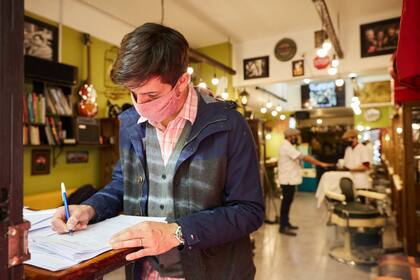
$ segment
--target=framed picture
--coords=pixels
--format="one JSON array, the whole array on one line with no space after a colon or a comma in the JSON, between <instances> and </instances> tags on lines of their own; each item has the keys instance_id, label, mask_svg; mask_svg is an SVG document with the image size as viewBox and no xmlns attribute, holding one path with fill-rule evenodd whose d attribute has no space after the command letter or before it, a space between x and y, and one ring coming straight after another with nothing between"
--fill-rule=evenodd
<instances>
[{"instance_id":1,"label":"framed picture","mask_svg":"<svg viewBox=\"0 0 420 280\"><path fill-rule=\"evenodd\" d=\"M322 47L323 42L327 39L328 39L328 36L325 30L319 30L314 32L314 44L315 48L319 48Z\"/></svg>"},{"instance_id":2,"label":"framed picture","mask_svg":"<svg viewBox=\"0 0 420 280\"><path fill-rule=\"evenodd\" d=\"M49 149L45 149L43 150L32 150L31 159L31 175L40 175L49 174L50 172L50 151Z\"/></svg>"},{"instance_id":3,"label":"framed picture","mask_svg":"<svg viewBox=\"0 0 420 280\"><path fill-rule=\"evenodd\" d=\"M246 59L243 60L243 64L244 78L245 80L250 79L262 78L269 77L269 56L261 56L263 57L258 57Z\"/></svg>"},{"instance_id":4,"label":"framed picture","mask_svg":"<svg viewBox=\"0 0 420 280\"><path fill-rule=\"evenodd\" d=\"M32 18L25 15L24 22L24 54L48 60L54 61L58 61L58 27L54 26Z\"/></svg>"},{"instance_id":5,"label":"framed picture","mask_svg":"<svg viewBox=\"0 0 420 280\"><path fill-rule=\"evenodd\" d=\"M394 53L397 47L399 30L400 18L396 18L364 24L360 26L361 53L361 57L368 57Z\"/></svg>"},{"instance_id":6,"label":"framed picture","mask_svg":"<svg viewBox=\"0 0 420 280\"><path fill-rule=\"evenodd\" d=\"M303 76L304 74L304 60L302 59L300 60L298 60L292 61L292 76L295 77Z\"/></svg>"},{"instance_id":7,"label":"framed picture","mask_svg":"<svg viewBox=\"0 0 420 280\"><path fill-rule=\"evenodd\" d=\"M89 158L89 152L87 151L68 151L66 155L66 162L69 163L87 163Z\"/></svg>"}]
</instances>

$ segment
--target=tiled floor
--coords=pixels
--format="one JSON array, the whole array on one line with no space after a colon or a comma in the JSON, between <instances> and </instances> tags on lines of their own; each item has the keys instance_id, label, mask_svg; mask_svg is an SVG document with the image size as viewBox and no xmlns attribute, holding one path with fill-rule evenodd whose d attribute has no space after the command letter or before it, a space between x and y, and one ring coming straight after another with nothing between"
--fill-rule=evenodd
<instances>
[{"instance_id":1,"label":"tiled floor","mask_svg":"<svg viewBox=\"0 0 420 280\"><path fill-rule=\"evenodd\" d=\"M256 280L263 280L270 279L283 280L327 280L332 279L347 280L371 279L371 267L354 267L339 263L329 257L328 252L329 248L337 243L336 232L334 228L326 226L326 212L324 208L316 209L316 201L313 193L298 193L292 208L291 217L292 222L300 227L297 237L290 237L278 234L278 225L266 224L259 230L254 235L256 242L255 262L257 269ZM122 270L118 270L108 275L104 280L111 280L124 279L124 274Z\"/></svg>"}]
</instances>

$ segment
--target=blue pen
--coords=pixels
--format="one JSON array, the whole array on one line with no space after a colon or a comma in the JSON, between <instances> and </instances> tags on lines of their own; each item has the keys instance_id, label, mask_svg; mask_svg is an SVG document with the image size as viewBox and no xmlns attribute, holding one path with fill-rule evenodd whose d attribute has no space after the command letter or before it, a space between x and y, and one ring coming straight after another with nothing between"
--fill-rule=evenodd
<instances>
[{"instance_id":1,"label":"blue pen","mask_svg":"<svg viewBox=\"0 0 420 280\"><path fill-rule=\"evenodd\" d=\"M70 213L67 201L66 192L65 186L63 182L61 182L61 188L62 198L64 205L66 216L66 222L68 221L70 217ZM70 233L72 232L71 230Z\"/></svg>"}]
</instances>

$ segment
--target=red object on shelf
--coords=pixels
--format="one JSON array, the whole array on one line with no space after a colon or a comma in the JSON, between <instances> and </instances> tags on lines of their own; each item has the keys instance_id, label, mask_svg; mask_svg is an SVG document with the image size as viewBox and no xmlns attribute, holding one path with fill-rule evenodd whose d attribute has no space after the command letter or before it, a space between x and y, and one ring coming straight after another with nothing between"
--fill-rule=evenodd
<instances>
[{"instance_id":1,"label":"red object on shelf","mask_svg":"<svg viewBox=\"0 0 420 280\"><path fill-rule=\"evenodd\" d=\"M420 8L420 0L404 0L401 19L398 46L396 56L397 57L396 62L399 82L412 88L420 90L420 18L419 14Z\"/></svg>"}]
</instances>

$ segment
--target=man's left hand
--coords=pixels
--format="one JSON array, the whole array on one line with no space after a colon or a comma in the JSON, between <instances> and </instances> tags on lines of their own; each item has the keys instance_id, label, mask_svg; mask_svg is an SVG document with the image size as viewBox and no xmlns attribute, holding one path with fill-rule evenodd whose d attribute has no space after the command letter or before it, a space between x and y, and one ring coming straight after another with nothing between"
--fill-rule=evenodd
<instances>
[{"instance_id":1,"label":"man's left hand","mask_svg":"<svg viewBox=\"0 0 420 280\"><path fill-rule=\"evenodd\" d=\"M147 256L155 256L166 252L179 245L180 243L175 236L175 233L178 226L176 223L169 224L157 222L143 222L126 229L114 235L110 241L110 243L113 249L143 247L138 251L127 255L126 260L130 261Z\"/></svg>"}]
</instances>

